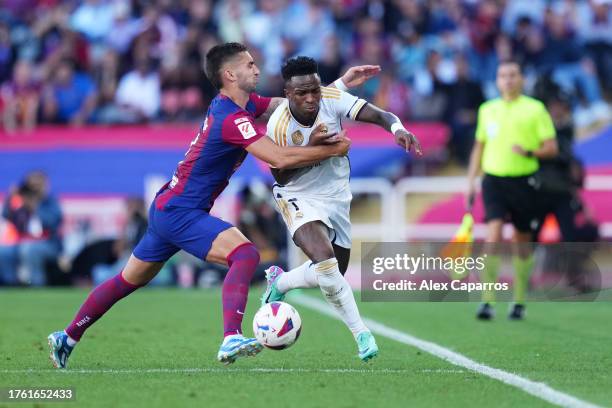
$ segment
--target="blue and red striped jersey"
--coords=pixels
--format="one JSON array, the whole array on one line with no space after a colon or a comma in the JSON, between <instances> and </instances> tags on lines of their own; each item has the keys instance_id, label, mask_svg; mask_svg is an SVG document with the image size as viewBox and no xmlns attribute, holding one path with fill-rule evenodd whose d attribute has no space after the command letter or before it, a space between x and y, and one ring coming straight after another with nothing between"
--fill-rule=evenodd
<instances>
[{"instance_id":1,"label":"blue and red striped jersey","mask_svg":"<svg viewBox=\"0 0 612 408\"><path fill-rule=\"evenodd\" d=\"M244 160L247 154L245 148L265 135L256 130L253 120L263 114L272 99L252 93L244 110L226 96L219 94L211 101L204 121L183 159L178 165L171 180L159 192L155 201L157 209L164 209L172 207L196 208L208 211L212 208L215 200L228 184L230 178Z\"/></svg>"}]
</instances>

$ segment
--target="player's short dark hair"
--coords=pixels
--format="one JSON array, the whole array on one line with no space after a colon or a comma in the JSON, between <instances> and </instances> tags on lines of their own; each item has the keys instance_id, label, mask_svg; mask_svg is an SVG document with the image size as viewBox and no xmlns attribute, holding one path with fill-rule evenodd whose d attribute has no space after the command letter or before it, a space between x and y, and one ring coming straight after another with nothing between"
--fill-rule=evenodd
<instances>
[{"instance_id":1,"label":"player's short dark hair","mask_svg":"<svg viewBox=\"0 0 612 408\"><path fill-rule=\"evenodd\" d=\"M205 72L207 77L211 83L216 89L220 89L223 85L220 70L221 66L227 61L239 53L248 51L247 47L241 43L231 42L213 46L206 55Z\"/></svg>"},{"instance_id":2,"label":"player's short dark hair","mask_svg":"<svg viewBox=\"0 0 612 408\"><path fill-rule=\"evenodd\" d=\"M318 66L317 62L313 59L309 57L303 56L298 56L289 59L285 61L281 68L282 76L285 82L290 81L292 77L296 76L300 76L314 74L318 74Z\"/></svg>"},{"instance_id":3,"label":"player's short dark hair","mask_svg":"<svg viewBox=\"0 0 612 408\"><path fill-rule=\"evenodd\" d=\"M498 65L498 68L504 65L516 65L519 69L520 74L522 75L523 73L523 67L521 63L518 59L514 58L505 58L500 61Z\"/></svg>"}]
</instances>

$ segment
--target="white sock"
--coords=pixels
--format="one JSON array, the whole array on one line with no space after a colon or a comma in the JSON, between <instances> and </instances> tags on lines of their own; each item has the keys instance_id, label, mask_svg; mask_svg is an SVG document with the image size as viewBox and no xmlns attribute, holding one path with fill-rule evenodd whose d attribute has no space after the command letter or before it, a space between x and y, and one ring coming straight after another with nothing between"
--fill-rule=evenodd
<instances>
[{"instance_id":1,"label":"white sock","mask_svg":"<svg viewBox=\"0 0 612 408\"><path fill-rule=\"evenodd\" d=\"M298 267L284 273L278 278L277 285L277 289L283 293L286 293L292 289L303 288L312 288L318 286L314 264L310 261L308 261Z\"/></svg>"},{"instance_id":2,"label":"white sock","mask_svg":"<svg viewBox=\"0 0 612 408\"><path fill-rule=\"evenodd\" d=\"M73 339L64 331L64 332L67 336L67 342L68 346L73 347L76 345L77 341Z\"/></svg>"},{"instance_id":3,"label":"white sock","mask_svg":"<svg viewBox=\"0 0 612 408\"><path fill-rule=\"evenodd\" d=\"M346 279L341 275L336 258L332 258L315 264L315 270L319 285L326 300L339 314L343 320L355 337L360 333L368 330L361 318L354 297L353 293Z\"/></svg>"}]
</instances>

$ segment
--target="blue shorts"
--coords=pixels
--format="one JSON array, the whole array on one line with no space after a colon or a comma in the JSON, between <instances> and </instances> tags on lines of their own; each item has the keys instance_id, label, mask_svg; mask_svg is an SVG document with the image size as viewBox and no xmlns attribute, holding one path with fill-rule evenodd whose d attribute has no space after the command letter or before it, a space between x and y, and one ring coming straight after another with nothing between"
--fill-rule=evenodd
<instances>
[{"instance_id":1,"label":"blue shorts","mask_svg":"<svg viewBox=\"0 0 612 408\"><path fill-rule=\"evenodd\" d=\"M205 260L213 242L220 233L234 226L233 225L209 214L205 211L197 209L171 207L163 210L157 209L154 201L149 211L149 222L147 231L134 250L133 255L142 261L153 262L165 262L181 249L195 256L200 259Z\"/></svg>"}]
</instances>

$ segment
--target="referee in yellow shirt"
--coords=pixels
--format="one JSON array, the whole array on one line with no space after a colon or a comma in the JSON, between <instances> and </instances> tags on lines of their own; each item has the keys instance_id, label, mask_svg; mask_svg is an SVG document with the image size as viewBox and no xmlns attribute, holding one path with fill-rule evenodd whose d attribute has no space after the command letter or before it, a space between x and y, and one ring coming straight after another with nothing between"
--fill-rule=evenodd
<instances>
[{"instance_id":1,"label":"referee in yellow shirt","mask_svg":"<svg viewBox=\"0 0 612 408\"><path fill-rule=\"evenodd\" d=\"M502 230L504 222L509 221L514 225L513 243L529 243L533 236L533 231L537 226L538 212L537 208L538 194L534 187L534 175L540 166L537 160L555 157L558 150L553 123L543 103L537 100L522 94L523 78L520 65L515 61L502 61L498 66L496 81L501 97L484 103L479 108L475 143L471 154L468 173L468 202L472 201L476 190L475 179L483 171L482 190L487 226L487 257L482 282L496 282L500 261L495 243L502 242ZM514 288L514 302L509 315L509 319L520 319L524 317L526 291L534 257L525 245L515 245L513 263L515 271ZM494 313L495 292L486 290L483 294L483 301L477 313L477 319L492 320Z\"/></svg>"}]
</instances>

